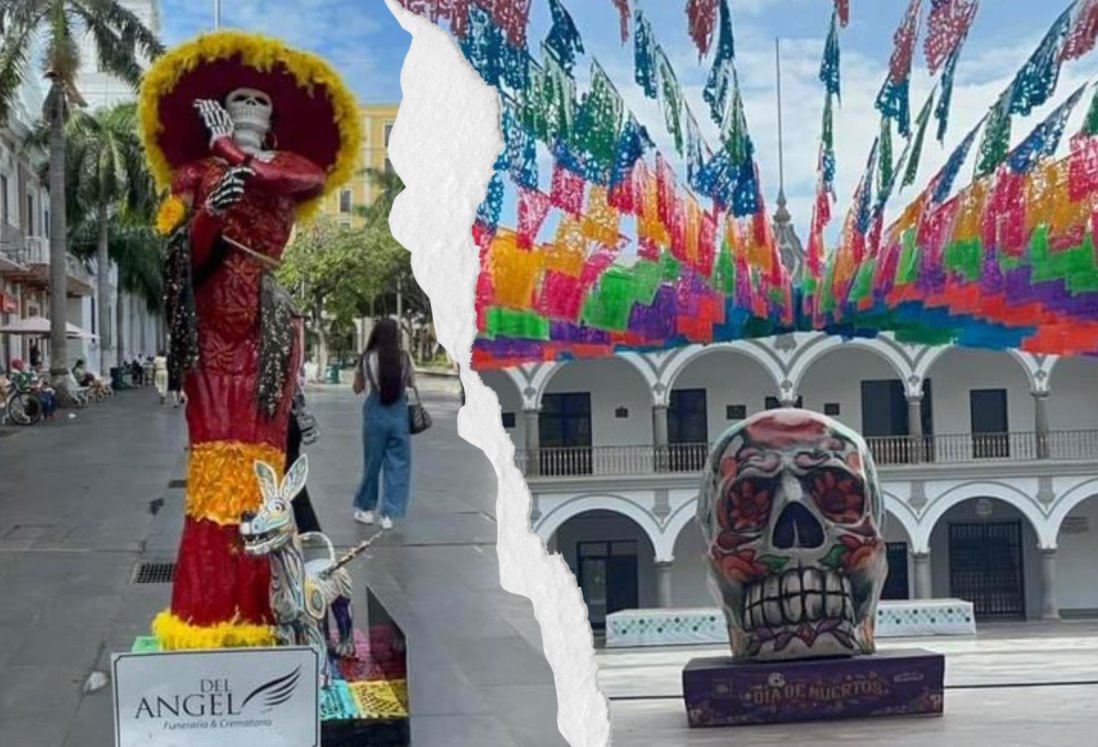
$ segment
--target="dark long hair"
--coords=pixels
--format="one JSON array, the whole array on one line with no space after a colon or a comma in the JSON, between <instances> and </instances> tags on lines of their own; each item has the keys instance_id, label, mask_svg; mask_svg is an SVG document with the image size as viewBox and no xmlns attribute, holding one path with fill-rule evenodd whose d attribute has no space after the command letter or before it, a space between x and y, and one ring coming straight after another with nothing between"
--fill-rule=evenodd
<instances>
[{"instance_id":1,"label":"dark long hair","mask_svg":"<svg viewBox=\"0 0 1098 747\"><path fill-rule=\"evenodd\" d=\"M386 405L392 404L402 395L404 382L403 359L400 342L399 328L396 321L388 318L380 320L373 328L366 349L367 355L376 352L378 361L376 376L381 402Z\"/></svg>"}]
</instances>

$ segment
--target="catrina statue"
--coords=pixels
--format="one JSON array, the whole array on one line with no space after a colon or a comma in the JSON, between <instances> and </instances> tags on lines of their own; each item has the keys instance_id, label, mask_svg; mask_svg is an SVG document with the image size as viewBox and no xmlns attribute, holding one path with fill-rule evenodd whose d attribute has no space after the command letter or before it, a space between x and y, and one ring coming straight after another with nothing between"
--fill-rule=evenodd
<instances>
[{"instance_id":1,"label":"catrina statue","mask_svg":"<svg viewBox=\"0 0 1098 747\"><path fill-rule=\"evenodd\" d=\"M152 175L166 194L157 227L169 237L166 310L170 337L169 367L182 378L188 401L189 454L185 521L176 567L170 609L158 615L152 626L164 649L208 648L272 644L269 559L243 552L239 529L240 516L257 510L262 500L252 466L257 462L283 466L296 374L302 359L300 317L274 277L296 222L309 214L323 197L353 174L361 147L361 126L356 99L326 62L270 39L239 32L219 32L199 37L162 56L144 78L140 98L142 134Z\"/></svg>"},{"instance_id":2,"label":"catrina statue","mask_svg":"<svg viewBox=\"0 0 1098 747\"><path fill-rule=\"evenodd\" d=\"M729 429L717 442L708 459L698 500L698 518L708 555L710 585L726 616L734 658L742 660L782 660L873 653L877 607L887 573L886 551L883 535L884 501L871 454L860 435L824 415L798 409L781 409L761 413Z\"/></svg>"}]
</instances>

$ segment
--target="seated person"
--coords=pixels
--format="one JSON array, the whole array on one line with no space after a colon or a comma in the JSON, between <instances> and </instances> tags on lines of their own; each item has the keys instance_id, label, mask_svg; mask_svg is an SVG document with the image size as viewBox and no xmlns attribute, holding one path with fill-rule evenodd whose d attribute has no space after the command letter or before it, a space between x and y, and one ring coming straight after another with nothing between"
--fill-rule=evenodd
<instances>
[{"instance_id":1,"label":"seated person","mask_svg":"<svg viewBox=\"0 0 1098 747\"><path fill-rule=\"evenodd\" d=\"M130 368L131 377L134 385L137 386L142 386L144 378L144 369L139 358L135 358Z\"/></svg>"},{"instance_id":2,"label":"seated person","mask_svg":"<svg viewBox=\"0 0 1098 747\"><path fill-rule=\"evenodd\" d=\"M72 370L73 377L76 381L78 386L85 387L89 387L95 382L95 377L87 371L85 361L79 358Z\"/></svg>"}]
</instances>

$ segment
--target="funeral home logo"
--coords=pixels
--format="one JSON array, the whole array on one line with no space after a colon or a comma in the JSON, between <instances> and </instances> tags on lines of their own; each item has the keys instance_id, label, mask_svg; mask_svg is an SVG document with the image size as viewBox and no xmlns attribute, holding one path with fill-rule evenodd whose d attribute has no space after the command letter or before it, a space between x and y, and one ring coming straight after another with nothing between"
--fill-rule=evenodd
<instances>
[{"instance_id":1,"label":"funeral home logo","mask_svg":"<svg viewBox=\"0 0 1098 747\"><path fill-rule=\"evenodd\" d=\"M260 684L244 694L235 690L229 678L200 678L194 690L154 696L144 696L140 699L134 718L138 721L154 720L163 722L162 729L208 729L271 726L271 719L261 717L291 700L300 682L301 666L290 672Z\"/></svg>"}]
</instances>

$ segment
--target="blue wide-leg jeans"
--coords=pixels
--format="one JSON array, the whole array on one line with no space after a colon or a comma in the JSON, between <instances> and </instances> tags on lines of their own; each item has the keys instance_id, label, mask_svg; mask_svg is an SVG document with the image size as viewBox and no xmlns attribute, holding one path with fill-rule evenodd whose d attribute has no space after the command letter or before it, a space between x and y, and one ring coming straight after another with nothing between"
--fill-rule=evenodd
<instances>
[{"instance_id":1,"label":"blue wide-leg jeans","mask_svg":"<svg viewBox=\"0 0 1098 747\"><path fill-rule=\"evenodd\" d=\"M383 516L400 519L405 515L409 498L411 454L407 402L403 395L389 406L383 405L377 393L371 393L365 402L363 424L364 468L363 478L354 500L355 507L361 510L377 511ZM383 473L384 489L379 510L379 492Z\"/></svg>"}]
</instances>

